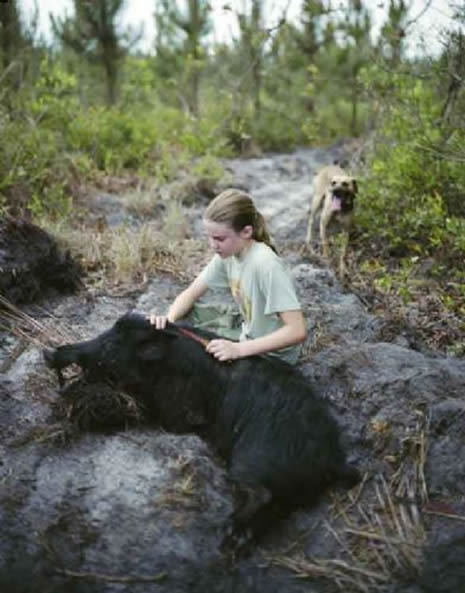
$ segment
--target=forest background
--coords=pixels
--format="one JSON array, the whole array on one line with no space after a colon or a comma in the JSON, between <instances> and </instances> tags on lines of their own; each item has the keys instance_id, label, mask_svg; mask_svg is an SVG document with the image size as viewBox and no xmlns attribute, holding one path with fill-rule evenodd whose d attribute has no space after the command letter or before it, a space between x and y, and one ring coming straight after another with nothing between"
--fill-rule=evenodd
<instances>
[{"instance_id":1,"label":"forest background","mask_svg":"<svg viewBox=\"0 0 465 593\"><path fill-rule=\"evenodd\" d=\"M84 246L96 243L81 236L76 242L73 233L85 208L85 192L118 179L121 187L131 187L134 210L152 212L160 202L163 188L185 173L208 189L223 177L221 157L256 156L268 151L290 151L298 146L324 146L346 139L358 139L351 164L361 181L350 266L352 288L367 298L374 308L380 305L401 316L403 306L429 299L427 310L444 319L444 330L428 334L427 320L420 328L430 342L452 354L464 355L465 271L465 99L463 90L465 79L465 1L443 0L453 18L442 30L435 29L412 49L411 41L433 7L433 1L395 0L376 2L365 0L302 0L297 11L289 15L290 2L267 0L233 0L216 3L235 25L233 36L225 42L214 34L213 3L206 0L153 0L153 37L141 50L142 31L121 24L122 11L131 11L131 0L73 0L70 13L50 16L50 37L40 34L38 5L26 18L24 1L0 2L0 213L29 217L67 242L90 268L115 266L114 241L112 256L83 254ZM188 188L163 204L166 220L182 216L182 206L192 198ZM144 272L144 245L141 241L137 265L119 267L128 270L132 280ZM385 8L381 23L376 9L382 4Z\"/></svg>"}]
</instances>

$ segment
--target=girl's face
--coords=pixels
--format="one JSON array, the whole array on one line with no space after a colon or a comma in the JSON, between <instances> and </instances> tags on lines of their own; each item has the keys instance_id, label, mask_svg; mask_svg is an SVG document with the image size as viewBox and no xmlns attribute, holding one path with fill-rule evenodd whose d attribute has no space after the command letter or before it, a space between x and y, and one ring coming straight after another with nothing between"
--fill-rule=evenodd
<instances>
[{"instance_id":1,"label":"girl's face","mask_svg":"<svg viewBox=\"0 0 465 593\"><path fill-rule=\"evenodd\" d=\"M204 219L203 224L208 237L210 247L223 259L233 256L239 256L248 248L252 240L253 229L251 225L245 226L241 231L237 232L231 227L224 223L219 223Z\"/></svg>"}]
</instances>

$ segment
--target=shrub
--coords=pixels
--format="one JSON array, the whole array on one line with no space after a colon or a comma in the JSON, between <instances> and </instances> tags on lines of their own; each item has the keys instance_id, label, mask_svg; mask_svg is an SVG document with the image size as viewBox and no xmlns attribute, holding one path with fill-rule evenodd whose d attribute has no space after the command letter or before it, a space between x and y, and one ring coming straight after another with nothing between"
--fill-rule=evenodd
<instances>
[{"instance_id":1,"label":"shrub","mask_svg":"<svg viewBox=\"0 0 465 593\"><path fill-rule=\"evenodd\" d=\"M390 106L385 98L386 105L382 124L376 132L373 151L370 158L368 171L363 183L358 214L359 224L370 240L382 241L391 253L401 255L435 255L442 258L463 258L465 241L463 219L455 216L450 195L451 188L465 188L465 170L455 161L446 157L443 146L450 131L440 126L440 102L432 85L420 79L412 86L410 77L398 74L387 83L397 90L395 100ZM379 89L384 77L374 68L364 74L364 82ZM463 130L456 130L463 143L465 136Z\"/></svg>"}]
</instances>

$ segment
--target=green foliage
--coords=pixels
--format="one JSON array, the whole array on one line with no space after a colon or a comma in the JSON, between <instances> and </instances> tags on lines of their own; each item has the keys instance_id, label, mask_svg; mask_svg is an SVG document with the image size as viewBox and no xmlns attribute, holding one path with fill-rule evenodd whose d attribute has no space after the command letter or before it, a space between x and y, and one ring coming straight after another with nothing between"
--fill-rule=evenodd
<instances>
[{"instance_id":1,"label":"green foliage","mask_svg":"<svg viewBox=\"0 0 465 593\"><path fill-rule=\"evenodd\" d=\"M41 127L58 128L68 125L70 116L75 113L79 106L78 99L76 94L78 83L76 76L67 72L49 58L45 56L40 65L40 75L35 85L31 98L28 99L25 106L36 122L40 123Z\"/></svg>"},{"instance_id":2,"label":"green foliage","mask_svg":"<svg viewBox=\"0 0 465 593\"><path fill-rule=\"evenodd\" d=\"M289 118L284 110L268 109L265 103L259 120L252 121L250 128L251 135L256 141L260 147L267 151L287 150L292 149L299 143L304 143L306 139L301 125Z\"/></svg>"},{"instance_id":3,"label":"green foliage","mask_svg":"<svg viewBox=\"0 0 465 593\"><path fill-rule=\"evenodd\" d=\"M465 221L455 196L465 190L465 171L460 159L447 158L450 145L450 130L441 118L441 101L435 85L426 79L414 79L407 73L387 73L374 66L362 72L362 79L367 88L382 97L384 110L381 123L374 136L372 152L369 157L370 166L364 179L357 212L358 228L362 229L367 243L378 246L381 256L394 256L400 259L396 268L378 276L377 287L384 291L394 290L407 302L411 297L411 270L419 259L433 258L435 265L429 268L428 276L445 279L462 287L464 279L459 277L465 256ZM465 140L464 129L456 129L453 138L463 146ZM456 297L452 299L453 304L462 298L454 288Z\"/></svg>"},{"instance_id":4,"label":"green foliage","mask_svg":"<svg viewBox=\"0 0 465 593\"><path fill-rule=\"evenodd\" d=\"M0 193L2 201L18 211L26 209L42 215L50 205L51 210L58 210L63 213L68 210L64 198L68 167L63 158L63 142L62 135L77 105L76 98L70 94L75 87L75 80L53 65L47 60L43 60L41 67L40 77L30 94L22 93L17 96L18 111L4 115L2 126L2 142L0 146Z\"/></svg>"},{"instance_id":5,"label":"green foliage","mask_svg":"<svg viewBox=\"0 0 465 593\"><path fill-rule=\"evenodd\" d=\"M148 117L135 117L132 113L114 108L107 109L101 107L79 112L70 125L68 141L71 150L84 153L89 155L98 169L111 173L116 173L125 168L136 169L147 160L148 154L156 141L156 128Z\"/></svg>"},{"instance_id":6,"label":"green foliage","mask_svg":"<svg viewBox=\"0 0 465 593\"><path fill-rule=\"evenodd\" d=\"M138 100L129 101L129 92L121 106L108 107L96 105L85 109L77 99L77 77L69 73L57 62L46 57L41 64L40 75L32 88L24 88L17 98L18 109L15 113L4 112L2 116L2 142L0 146L0 207L19 212L28 210L35 216L65 217L71 212L71 186L74 181L82 182L93 179L97 171L120 175L126 171L137 172L142 176L153 176L163 183L174 178L182 167L187 168L193 157L207 155L228 154L227 141L221 131L225 107L218 109L216 105L205 118L193 118L179 109L161 104L150 93L154 83L153 74L145 61L135 62L139 65L133 72L134 80L145 85L138 90Z\"/></svg>"},{"instance_id":7,"label":"green foliage","mask_svg":"<svg viewBox=\"0 0 465 593\"><path fill-rule=\"evenodd\" d=\"M146 107L154 105L157 94L157 76L152 61L146 58L128 56L126 61L122 70L122 79L120 97L120 106L129 107L136 105Z\"/></svg>"},{"instance_id":8,"label":"green foliage","mask_svg":"<svg viewBox=\"0 0 465 593\"><path fill-rule=\"evenodd\" d=\"M193 167L193 172L197 177L215 181L219 181L223 177L224 173L224 169L216 157L211 154L206 154L206 155L197 160L197 161Z\"/></svg>"}]
</instances>

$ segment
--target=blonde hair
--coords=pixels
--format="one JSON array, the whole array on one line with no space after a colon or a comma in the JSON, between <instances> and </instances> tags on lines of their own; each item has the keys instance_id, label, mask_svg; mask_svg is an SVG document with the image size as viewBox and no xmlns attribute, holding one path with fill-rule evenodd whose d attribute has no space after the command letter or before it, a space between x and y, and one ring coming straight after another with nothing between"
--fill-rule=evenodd
<instances>
[{"instance_id":1,"label":"blonde hair","mask_svg":"<svg viewBox=\"0 0 465 593\"><path fill-rule=\"evenodd\" d=\"M210 202L204 214L204 218L213 222L226 224L238 233L247 225L252 226L253 230L252 238L256 241L266 243L276 254L277 251L271 240L263 215L257 210L251 196L245 192L232 188L223 191Z\"/></svg>"}]
</instances>

